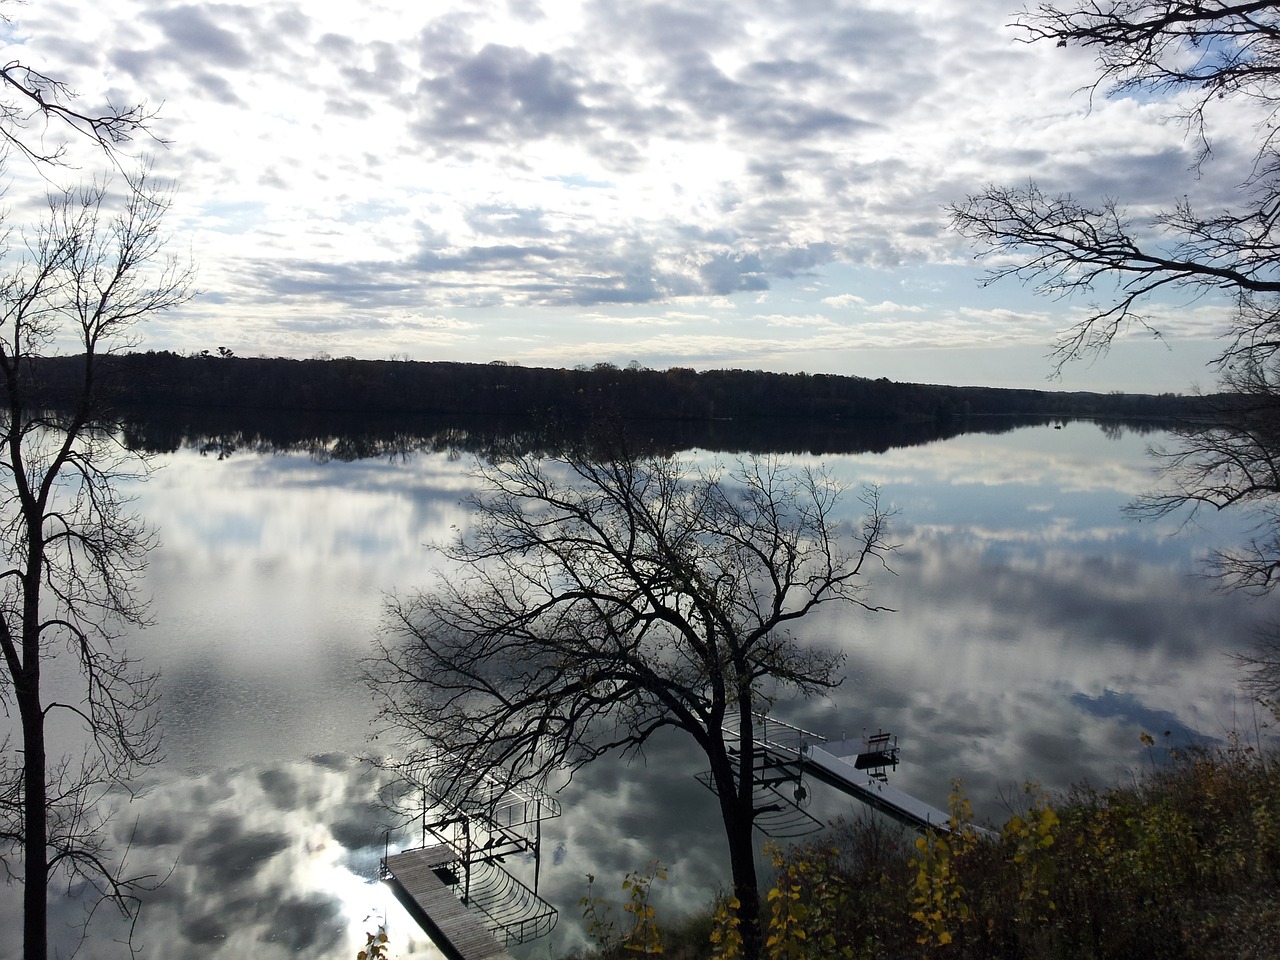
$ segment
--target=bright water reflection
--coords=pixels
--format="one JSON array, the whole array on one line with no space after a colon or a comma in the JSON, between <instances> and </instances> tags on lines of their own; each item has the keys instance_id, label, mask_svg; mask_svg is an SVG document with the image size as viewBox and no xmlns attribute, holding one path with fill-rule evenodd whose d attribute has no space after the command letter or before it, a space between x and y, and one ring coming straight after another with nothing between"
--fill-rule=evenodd
<instances>
[{"instance_id":1,"label":"bright water reflection","mask_svg":"<svg viewBox=\"0 0 1280 960\"><path fill-rule=\"evenodd\" d=\"M146 905L136 938L153 957L353 957L365 931L386 918L398 957L435 953L374 876L384 828L370 773L350 757L368 749L370 704L358 679L385 593L421 583L432 559L422 545L466 520L457 502L468 486L466 461L435 455L345 463L239 453L224 461L180 450L139 494L144 513L161 535L147 575L157 625L131 642L131 650L164 674L166 762L116 821L122 836L137 822L130 862L138 870L174 873ZM1146 763L1139 732L1217 738L1251 719L1227 652L1241 647L1268 610L1215 593L1193 573L1205 548L1234 536L1235 517L1214 518L1209 529L1126 521L1119 509L1152 481L1143 436L1076 423L993 436L976 434L886 453L822 458L836 475L854 485L876 482L896 509L894 574L878 574L871 597L897 612L872 615L826 608L804 625L807 635L848 653L848 681L827 700L777 705L782 717L835 737L881 726L900 735L905 763L893 782L935 805L944 805L951 777L962 777L978 811L993 818L1024 780L1059 789L1084 778L1105 784ZM701 904L726 874L714 804L693 776L699 764L674 739L657 743L640 764L604 764L581 775L560 796L566 816L546 826L542 892L564 912L553 940L525 951L539 957L581 940L576 905L589 870L609 885L657 856L672 868L665 907ZM818 787L812 811L821 818L852 812L849 802ZM18 890L0 891L0 924L15 930ZM110 956L102 927L90 952Z\"/></svg>"}]
</instances>

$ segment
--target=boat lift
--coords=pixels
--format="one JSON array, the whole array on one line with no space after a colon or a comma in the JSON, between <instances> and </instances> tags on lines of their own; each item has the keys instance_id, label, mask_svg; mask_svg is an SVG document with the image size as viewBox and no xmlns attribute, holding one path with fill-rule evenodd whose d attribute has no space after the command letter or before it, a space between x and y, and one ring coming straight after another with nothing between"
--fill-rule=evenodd
<instances>
[{"instance_id":1,"label":"boat lift","mask_svg":"<svg viewBox=\"0 0 1280 960\"><path fill-rule=\"evenodd\" d=\"M389 843L382 861L383 879L390 881L398 897L421 924L433 932L437 943L451 960L484 960L507 957L504 947L546 935L556 924L559 911L539 895L542 821L561 815L560 803L541 790L526 786L510 787L491 778L472 791L465 803L457 803L423 788L420 846L392 854ZM504 867L509 856L533 860L533 887L526 885Z\"/></svg>"},{"instance_id":2,"label":"boat lift","mask_svg":"<svg viewBox=\"0 0 1280 960\"><path fill-rule=\"evenodd\" d=\"M527 786L510 787L491 778L471 793L465 806L424 788L420 847L391 853L389 845L382 862L383 876L450 960L512 960L504 947L544 935L555 926L559 912L538 895L542 820L560 816L560 804L544 792ZM888 773L901 762L896 737L881 730L856 742L832 742L818 734L765 715L756 715L753 780L757 813L756 826L769 837L788 838L801 836L824 827L807 809L811 799L809 781L822 781L901 823L920 831L951 832L950 815L888 785ZM510 855L532 859L534 872L532 889L510 874L502 865ZM709 772L697 778L715 792ZM737 730L724 730L730 742L741 739Z\"/></svg>"},{"instance_id":3,"label":"boat lift","mask_svg":"<svg viewBox=\"0 0 1280 960\"><path fill-rule=\"evenodd\" d=\"M754 786L757 794L758 828L770 837L795 837L821 828L823 824L805 810L810 798L806 777L829 785L902 824L920 831L951 832L951 815L887 784L889 771L896 769L901 759L896 736L880 730L857 741L831 741L821 735L763 714L756 714ZM697 778L715 792L709 772ZM738 730L726 728L725 733L737 740Z\"/></svg>"}]
</instances>

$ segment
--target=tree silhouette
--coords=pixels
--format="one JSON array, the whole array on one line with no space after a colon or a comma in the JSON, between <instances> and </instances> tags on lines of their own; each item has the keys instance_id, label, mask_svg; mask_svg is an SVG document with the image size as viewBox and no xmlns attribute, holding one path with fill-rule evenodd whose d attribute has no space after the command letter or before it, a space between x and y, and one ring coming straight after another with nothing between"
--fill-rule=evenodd
<instances>
[{"instance_id":1,"label":"tree silhouette","mask_svg":"<svg viewBox=\"0 0 1280 960\"><path fill-rule=\"evenodd\" d=\"M168 199L143 176L130 180L121 196L98 186L53 198L45 222L0 256L0 455L0 647L4 665L0 695L16 704L21 730L18 751L5 750L0 765L0 855L12 873L11 855L21 855L24 890L24 956L30 960L47 955L47 886L59 872L131 911L135 884L110 857L100 826L97 800L108 786L122 782L157 757L154 717L154 676L140 670L117 645L121 626L145 622L145 606L134 593L151 538L119 489L122 481L146 474L147 460L125 448L103 402L102 360L113 351L131 346L136 321L183 302L189 296L190 268L163 254L162 222ZM77 349L78 378L71 392L44 379L38 357L67 341ZM46 676L63 673L62 662L76 663L84 683L78 700L47 698Z\"/></svg>"},{"instance_id":2,"label":"tree silhouette","mask_svg":"<svg viewBox=\"0 0 1280 960\"><path fill-rule=\"evenodd\" d=\"M1251 174L1237 187L1235 208L1201 212L1184 197L1150 218L1135 218L1115 199L1091 200L1044 192L1034 182L1021 187L992 186L950 207L953 225L995 263L986 279L1017 278L1052 296L1107 292L1080 322L1065 331L1056 346L1058 365L1106 349L1118 334L1133 324L1150 325L1142 307L1156 294L1175 294L1188 298L1223 292L1235 303L1234 317L1218 360L1224 366L1239 359L1254 364L1267 360L1280 345L1280 250L1275 231L1280 205L1280 155L1277 151L1275 115L1280 103L1280 7L1270 3L1230 3L1219 0L1139 0L1102 4L1087 0L1068 6L1043 4L1017 18L1025 40L1095 50L1100 72L1096 86L1112 91L1179 94L1186 105L1176 112L1198 142L1197 163L1206 176L1212 156L1210 121L1214 108L1226 101L1244 101L1261 108Z\"/></svg>"},{"instance_id":3,"label":"tree silhouette","mask_svg":"<svg viewBox=\"0 0 1280 960\"><path fill-rule=\"evenodd\" d=\"M1112 4L1081 0L1071 4L1041 4L1016 19L1026 41L1088 48L1096 53L1099 72L1095 90L1178 96L1176 114L1196 143L1196 165L1201 176L1213 173L1212 121L1219 108L1245 105L1256 111L1250 173L1234 186L1235 202L1224 209L1202 210L1184 197L1150 218L1135 217L1115 200L1088 201L1044 192L1034 183L1019 187L992 186L951 207L952 224L994 262L986 282L1015 277L1052 296L1106 293L1056 344L1057 365L1107 349L1117 335L1135 323L1158 333L1143 309L1155 295L1176 294L1187 300L1205 296L1225 297L1233 312L1214 364L1226 395L1217 398L1211 421L1179 428L1177 445L1159 453L1164 475L1159 489L1132 505L1134 514L1159 516L1186 510L1237 508L1253 511L1256 527L1244 545L1220 549L1211 560L1211 571L1224 585L1257 594L1272 591L1280 565L1280 300L1280 125L1280 4L1218 0L1126 0ZM1274 639L1263 638L1260 655L1243 658L1255 667L1276 662ZM1267 681L1263 669L1254 678L1280 688L1280 669Z\"/></svg>"},{"instance_id":4,"label":"tree silhouette","mask_svg":"<svg viewBox=\"0 0 1280 960\"><path fill-rule=\"evenodd\" d=\"M836 600L871 611L864 575L892 549L885 539L886 516L872 490L865 494L867 512L858 531L839 530L833 512L842 490L816 470L790 470L774 459L750 459L731 469L697 469L674 458L634 456L621 441L606 441L545 460L522 456L484 464L477 470L482 492L470 499L474 522L443 551L449 563L429 589L390 603L387 632L369 680L380 701L381 725L400 742L394 769L436 794L464 798L486 780L542 783L555 769L575 769L613 751L636 752L659 730L675 728L689 735L708 763L725 830L747 957L760 953L759 899L751 832L757 815L754 781L757 718L775 696L806 696L839 684L842 655L808 646L793 637L790 627L821 604Z\"/></svg>"}]
</instances>

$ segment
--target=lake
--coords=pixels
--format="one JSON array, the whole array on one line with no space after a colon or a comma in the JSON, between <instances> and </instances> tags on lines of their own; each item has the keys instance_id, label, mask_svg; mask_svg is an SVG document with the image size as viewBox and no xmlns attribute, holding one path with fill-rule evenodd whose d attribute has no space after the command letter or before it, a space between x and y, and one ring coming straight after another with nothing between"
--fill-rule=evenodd
<instances>
[{"instance_id":1,"label":"lake","mask_svg":"<svg viewBox=\"0 0 1280 960\"><path fill-rule=\"evenodd\" d=\"M434 561L427 545L468 519L458 500L470 490L470 455L455 449L341 456L334 441L315 441L307 453L215 444L204 453L183 444L158 457L161 470L136 489L140 511L160 535L145 578L156 625L130 639L129 650L163 676L165 762L149 772L133 803L120 802L113 830L132 839L131 870L169 876L145 904L134 938L148 956L353 958L366 931L386 923L396 958L437 953L376 876L389 817L376 801L376 775L355 757L380 747L370 740L372 704L359 676L387 594L423 583ZM893 572L876 574L870 598L895 612L874 614L827 606L803 623L804 635L847 654L847 680L826 699L776 705L775 715L837 739L883 728L899 736L903 762L889 782L941 808L958 777L980 816L996 820L1029 780L1054 791L1083 780L1102 785L1131 777L1154 759L1138 738L1219 740L1256 722L1232 659L1275 606L1219 593L1196 573L1208 548L1240 538L1245 518L1226 513L1193 525L1127 519L1121 508L1154 482L1147 446L1164 435L1076 421L993 433L972 433L870 453L791 454L795 464L822 464L851 486L847 519L859 516L858 486L873 482L895 510ZM641 762L598 764L557 794L565 813L543 826L542 894L562 911L552 937L516 949L521 956L552 956L584 942L577 903L592 872L600 894L613 896L626 873L660 858L671 876L656 894L660 914L705 904L729 875L714 800L694 777L702 768L678 738L657 741ZM811 812L822 820L858 813L852 801L816 785ZM52 941L67 947L79 906L61 899L54 906ZM0 887L0 925L18 930L20 889ZM90 955L111 956L117 928L98 918ZM731 459L695 450L694 460Z\"/></svg>"}]
</instances>

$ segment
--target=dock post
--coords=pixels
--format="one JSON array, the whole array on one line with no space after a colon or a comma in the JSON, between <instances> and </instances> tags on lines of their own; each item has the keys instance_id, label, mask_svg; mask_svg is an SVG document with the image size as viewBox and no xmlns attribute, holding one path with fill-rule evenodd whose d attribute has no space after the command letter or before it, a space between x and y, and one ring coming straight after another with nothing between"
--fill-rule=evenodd
<instances>
[{"instance_id":1,"label":"dock post","mask_svg":"<svg viewBox=\"0 0 1280 960\"><path fill-rule=\"evenodd\" d=\"M464 849L464 889L462 903L467 905L470 901L471 865L472 857L470 823L469 817L463 816L462 821L462 826Z\"/></svg>"},{"instance_id":2,"label":"dock post","mask_svg":"<svg viewBox=\"0 0 1280 960\"><path fill-rule=\"evenodd\" d=\"M535 823L534 858L535 871L533 891L536 896L539 888L540 866L541 826L541 800L537 800L539 816Z\"/></svg>"}]
</instances>

